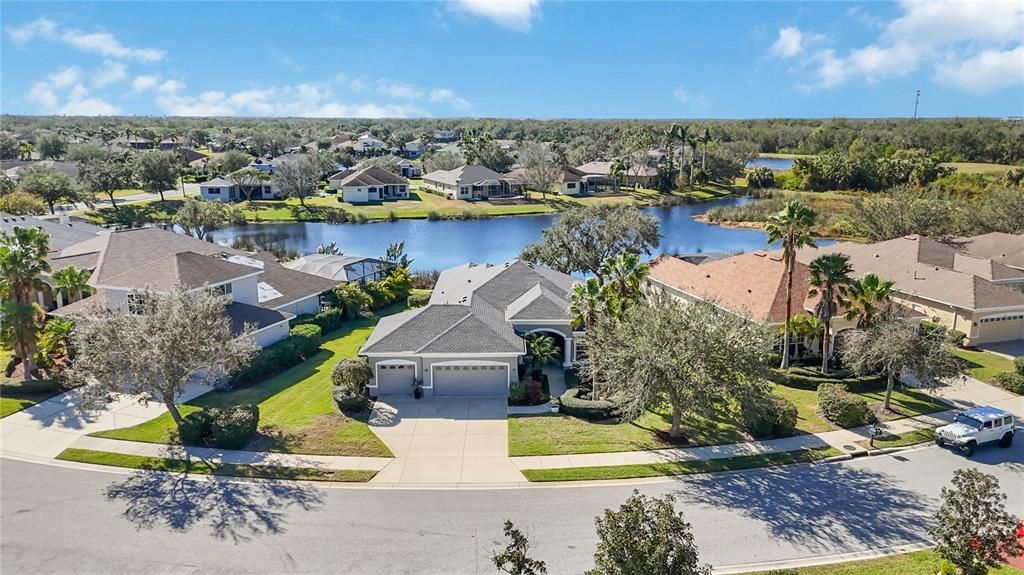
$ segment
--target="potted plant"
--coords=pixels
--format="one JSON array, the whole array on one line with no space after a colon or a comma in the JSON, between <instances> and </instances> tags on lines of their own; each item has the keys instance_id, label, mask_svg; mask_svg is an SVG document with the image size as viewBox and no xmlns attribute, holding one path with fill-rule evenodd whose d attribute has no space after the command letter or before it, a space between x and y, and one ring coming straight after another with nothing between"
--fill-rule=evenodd
<instances>
[{"instance_id":1,"label":"potted plant","mask_svg":"<svg viewBox=\"0 0 1024 575\"><path fill-rule=\"evenodd\" d=\"M422 380L416 379L413 384L413 394L415 399L422 399L423 395L423 389Z\"/></svg>"}]
</instances>

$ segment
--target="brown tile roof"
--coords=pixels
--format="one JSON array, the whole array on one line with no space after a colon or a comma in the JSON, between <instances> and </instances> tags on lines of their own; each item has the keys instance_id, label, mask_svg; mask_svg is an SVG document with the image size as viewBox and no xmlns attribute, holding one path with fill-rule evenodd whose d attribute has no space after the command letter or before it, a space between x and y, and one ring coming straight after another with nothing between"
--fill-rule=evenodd
<instances>
[{"instance_id":1,"label":"brown tile roof","mask_svg":"<svg viewBox=\"0 0 1024 575\"><path fill-rule=\"evenodd\" d=\"M660 256L650 263L650 279L680 290L701 299L712 301L717 305L738 314L748 315L755 320L781 324L785 317L786 281L785 266L778 255L759 251L696 265L672 256ZM793 312L813 310L817 299L806 297L809 290L809 271L807 266L798 262L794 269L793 288Z\"/></svg>"}]
</instances>

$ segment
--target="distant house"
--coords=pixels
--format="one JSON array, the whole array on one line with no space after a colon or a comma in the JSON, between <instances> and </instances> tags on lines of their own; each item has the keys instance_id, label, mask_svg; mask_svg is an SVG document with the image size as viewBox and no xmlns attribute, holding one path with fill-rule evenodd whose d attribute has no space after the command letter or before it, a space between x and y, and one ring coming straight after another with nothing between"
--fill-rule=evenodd
<instances>
[{"instance_id":1,"label":"distant house","mask_svg":"<svg viewBox=\"0 0 1024 575\"><path fill-rule=\"evenodd\" d=\"M363 284L367 282L383 280L386 276L390 265L382 260L360 256L321 254L310 254L300 258L282 263L286 268L329 279L338 283L349 283L353 282Z\"/></svg>"},{"instance_id":2,"label":"distant house","mask_svg":"<svg viewBox=\"0 0 1024 575\"><path fill-rule=\"evenodd\" d=\"M189 142L188 138L177 136L162 139L158 145L159 149L163 151L171 151L189 147Z\"/></svg>"},{"instance_id":3,"label":"distant house","mask_svg":"<svg viewBox=\"0 0 1024 575\"><path fill-rule=\"evenodd\" d=\"M247 166L265 171L271 175L274 175L276 169L284 163L301 159L306 157L306 154L299 152L290 152L275 157L268 154L253 161Z\"/></svg>"},{"instance_id":4,"label":"distant house","mask_svg":"<svg viewBox=\"0 0 1024 575\"><path fill-rule=\"evenodd\" d=\"M2 160L0 163L0 170L11 179L16 181L24 170L39 166L51 168L66 175L72 183L77 183L80 171L79 163L75 162L48 160L33 161L17 160Z\"/></svg>"},{"instance_id":5,"label":"distant house","mask_svg":"<svg viewBox=\"0 0 1024 575\"><path fill-rule=\"evenodd\" d=\"M366 153L381 149L386 146L385 142L368 134L365 134L358 137L353 144L353 151L361 153Z\"/></svg>"},{"instance_id":6,"label":"distant house","mask_svg":"<svg viewBox=\"0 0 1024 575\"><path fill-rule=\"evenodd\" d=\"M450 170L440 170L432 172L423 176L423 183L424 187L444 194L451 199L473 200L508 197L525 194L525 185L519 180L478 165L469 165Z\"/></svg>"},{"instance_id":7,"label":"distant house","mask_svg":"<svg viewBox=\"0 0 1024 575\"><path fill-rule=\"evenodd\" d=\"M656 184L658 173L657 168L646 165L634 167L624 173L619 183L626 186L638 186L644 188L653 188ZM610 172L613 161L593 161L575 168L587 176L592 176L588 180L588 184L597 185L607 184L611 182Z\"/></svg>"},{"instance_id":8,"label":"distant house","mask_svg":"<svg viewBox=\"0 0 1024 575\"><path fill-rule=\"evenodd\" d=\"M443 129L435 129L434 132L434 140L440 142L450 142L455 141L457 137L454 131Z\"/></svg>"},{"instance_id":9,"label":"distant house","mask_svg":"<svg viewBox=\"0 0 1024 575\"><path fill-rule=\"evenodd\" d=\"M200 183L200 197L205 200L215 200L225 202L241 201L246 199L245 191L232 176L228 175L219 177ZM276 199L280 197L280 191L272 181L266 181L261 186L257 186L250 190L248 199L255 200Z\"/></svg>"},{"instance_id":10,"label":"distant house","mask_svg":"<svg viewBox=\"0 0 1024 575\"><path fill-rule=\"evenodd\" d=\"M355 166L356 170L368 167L371 165L381 165L386 164L394 167L391 170L406 178L419 178L422 174L422 169L420 165L409 160L395 155L387 155L374 158L361 162Z\"/></svg>"},{"instance_id":11,"label":"distant house","mask_svg":"<svg viewBox=\"0 0 1024 575\"><path fill-rule=\"evenodd\" d=\"M548 192L563 195L577 195L588 191L585 186L583 178L588 175L572 167L566 166L562 170L552 187ZM521 167L506 174L507 177L521 181L525 181L526 169Z\"/></svg>"},{"instance_id":12,"label":"distant house","mask_svg":"<svg viewBox=\"0 0 1024 575\"><path fill-rule=\"evenodd\" d=\"M407 142L403 145L400 152L403 157L410 159L415 159L421 157L425 151L421 140L418 137L417 139Z\"/></svg>"},{"instance_id":13,"label":"distant house","mask_svg":"<svg viewBox=\"0 0 1024 575\"><path fill-rule=\"evenodd\" d=\"M154 148L151 140L137 135L129 135L124 137L119 137L113 140L112 144L118 147L139 150L146 150Z\"/></svg>"},{"instance_id":14,"label":"distant house","mask_svg":"<svg viewBox=\"0 0 1024 575\"><path fill-rule=\"evenodd\" d=\"M362 203L394 199L407 199L409 195L409 181L403 177L379 167L370 167L363 169L355 169L345 170L331 176L328 181L331 189L338 190L342 195L342 200L351 203Z\"/></svg>"}]
</instances>

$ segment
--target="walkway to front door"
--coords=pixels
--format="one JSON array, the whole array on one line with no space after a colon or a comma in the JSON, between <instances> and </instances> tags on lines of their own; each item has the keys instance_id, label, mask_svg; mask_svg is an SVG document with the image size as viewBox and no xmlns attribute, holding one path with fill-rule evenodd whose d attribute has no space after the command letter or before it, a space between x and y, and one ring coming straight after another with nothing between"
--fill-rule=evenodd
<instances>
[{"instance_id":1,"label":"walkway to front door","mask_svg":"<svg viewBox=\"0 0 1024 575\"><path fill-rule=\"evenodd\" d=\"M476 397L440 398L417 400L407 396L383 396L377 401L369 422L371 428L394 453L396 459L382 470L372 481L376 483L415 484L457 484L519 482L526 480L508 457L507 407L505 398Z\"/></svg>"}]
</instances>

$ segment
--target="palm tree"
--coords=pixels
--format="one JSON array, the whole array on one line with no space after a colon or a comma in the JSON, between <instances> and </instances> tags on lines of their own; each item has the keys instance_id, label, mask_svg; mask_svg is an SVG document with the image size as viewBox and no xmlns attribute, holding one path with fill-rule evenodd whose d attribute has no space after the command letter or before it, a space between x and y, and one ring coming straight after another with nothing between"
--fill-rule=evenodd
<instances>
[{"instance_id":1,"label":"palm tree","mask_svg":"<svg viewBox=\"0 0 1024 575\"><path fill-rule=\"evenodd\" d=\"M344 252L340 249L335 241L325 244L319 244L316 248L314 252L315 254L330 255L344 255Z\"/></svg>"},{"instance_id":2,"label":"palm tree","mask_svg":"<svg viewBox=\"0 0 1024 575\"><path fill-rule=\"evenodd\" d=\"M853 282L851 275L853 268L849 261L849 255L834 253L817 257L809 265L810 276L809 281L811 288L807 294L812 297L820 296L815 312L824 325L822 348L822 363L821 370L824 375L828 373L829 342L832 317L836 314L839 309L846 306L849 287Z\"/></svg>"},{"instance_id":3,"label":"palm tree","mask_svg":"<svg viewBox=\"0 0 1024 575\"><path fill-rule=\"evenodd\" d=\"M622 160L616 159L611 164L609 168L609 176L613 181L614 189L615 193L619 193L620 189L620 182L626 172L626 167Z\"/></svg>"},{"instance_id":4,"label":"palm tree","mask_svg":"<svg viewBox=\"0 0 1024 575\"><path fill-rule=\"evenodd\" d=\"M649 270L647 264L641 263L638 255L631 253L623 253L618 256L609 258L602 263L598 270L597 275L600 280L604 282L603 288L607 295L605 299L611 315L621 318L622 314L630 307L638 303L643 297L641 285Z\"/></svg>"},{"instance_id":5,"label":"palm tree","mask_svg":"<svg viewBox=\"0 0 1024 575\"><path fill-rule=\"evenodd\" d=\"M87 282L91 274L88 270L76 268L73 265L53 272L51 276L54 281L55 285L64 298L66 298L66 303L72 303L83 296L89 289Z\"/></svg>"},{"instance_id":6,"label":"palm tree","mask_svg":"<svg viewBox=\"0 0 1024 575\"><path fill-rule=\"evenodd\" d=\"M891 303L891 298L895 291L893 281L883 280L874 273L870 273L852 283L849 288L849 310L846 315L847 320L857 319L857 328L864 328L871 327L876 313L888 307Z\"/></svg>"},{"instance_id":7,"label":"palm tree","mask_svg":"<svg viewBox=\"0 0 1024 575\"><path fill-rule=\"evenodd\" d=\"M19 143L19 158L26 161L30 161L32 153L34 150L34 145L28 141Z\"/></svg>"},{"instance_id":8,"label":"palm tree","mask_svg":"<svg viewBox=\"0 0 1024 575\"><path fill-rule=\"evenodd\" d=\"M796 201L790 201L784 209L769 218L765 228L769 242L782 241L783 262L786 267L787 280L786 293L786 311L781 368L786 369L789 365L789 344L790 340L789 319L792 315L792 289L796 250L802 247L816 247L810 231L816 220L817 214L814 210Z\"/></svg>"},{"instance_id":9,"label":"palm tree","mask_svg":"<svg viewBox=\"0 0 1024 575\"><path fill-rule=\"evenodd\" d=\"M24 380L30 380L34 369L33 357L37 349L37 337L41 324L42 310L33 300L34 293L44 287L41 276L51 270L47 259L49 235L37 228L17 227L11 234L0 230L0 299L3 303L0 315L3 319L0 337L4 345L11 348L24 364Z\"/></svg>"},{"instance_id":10,"label":"palm tree","mask_svg":"<svg viewBox=\"0 0 1024 575\"><path fill-rule=\"evenodd\" d=\"M687 143L691 149L689 177L692 181L693 174L695 167L695 160L700 141L698 137L694 135L690 135L687 140Z\"/></svg>"},{"instance_id":11,"label":"palm tree","mask_svg":"<svg viewBox=\"0 0 1024 575\"><path fill-rule=\"evenodd\" d=\"M592 330L600 318L601 310L605 308L605 297L606 293L599 279L593 276L584 282L576 283L569 295L570 312L573 318L574 326L581 326L587 331ZM597 398L598 380L595 372L592 381L592 395Z\"/></svg>"},{"instance_id":12,"label":"palm tree","mask_svg":"<svg viewBox=\"0 0 1024 575\"><path fill-rule=\"evenodd\" d=\"M698 138L703 145L701 168L702 170L706 170L706 158L707 146L710 141L712 141L712 137L707 126Z\"/></svg>"},{"instance_id":13,"label":"palm tree","mask_svg":"<svg viewBox=\"0 0 1024 575\"><path fill-rule=\"evenodd\" d=\"M553 337L540 333L535 333L527 337L526 342L528 352L532 360L532 368L536 370L540 369L549 362L557 360L561 355Z\"/></svg>"}]
</instances>

